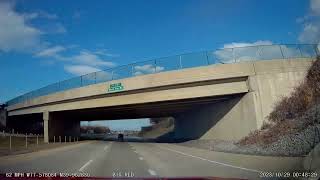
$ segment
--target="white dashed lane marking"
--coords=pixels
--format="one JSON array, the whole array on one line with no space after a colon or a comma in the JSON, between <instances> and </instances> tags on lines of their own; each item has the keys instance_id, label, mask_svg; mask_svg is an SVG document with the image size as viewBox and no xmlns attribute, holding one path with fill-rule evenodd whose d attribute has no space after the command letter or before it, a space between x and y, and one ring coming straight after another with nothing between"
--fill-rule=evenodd
<instances>
[{"instance_id":1,"label":"white dashed lane marking","mask_svg":"<svg viewBox=\"0 0 320 180\"><path fill-rule=\"evenodd\" d=\"M149 171L150 175L155 176L157 175L155 171L150 169L148 169L148 173Z\"/></svg>"},{"instance_id":2,"label":"white dashed lane marking","mask_svg":"<svg viewBox=\"0 0 320 180\"><path fill-rule=\"evenodd\" d=\"M79 171L83 171L87 166L93 162L93 160L90 160L80 168Z\"/></svg>"},{"instance_id":3,"label":"white dashed lane marking","mask_svg":"<svg viewBox=\"0 0 320 180\"><path fill-rule=\"evenodd\" d=\"M139 160L143 160L143 157L139 157Z\"/></svg>"},{"instance_id":4,"label":"white dashed lane marking","mask_svg":"<svg viewBox=\"0 0 320 180\"><path fill-rule=\"evenodd\" d=\"M260 172L260 171L253 169L246 168L232 165L216 161L211 160L196 156L189 154L183 152L168 148L162 147L159 146L159 148L171 151L182 155L187 156L198 159L212 163L222 165L228 167L239 169L241 169L247 171L256 172Z\"/></svg>"}]
</instances>

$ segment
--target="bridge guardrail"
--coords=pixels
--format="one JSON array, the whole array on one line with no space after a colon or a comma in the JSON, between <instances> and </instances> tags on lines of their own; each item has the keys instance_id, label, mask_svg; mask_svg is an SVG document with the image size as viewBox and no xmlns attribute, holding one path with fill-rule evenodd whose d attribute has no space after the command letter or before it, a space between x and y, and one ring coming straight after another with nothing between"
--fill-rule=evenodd
<instances>
[{"instance_id":1,"label":"bridge guardrail","mask_svg":"<svg viewBox=\"0 0 320 180\"><path fill-rule=\"evenodd\" d=\"M274 59L280 59L305 58L315 57L320 54L316 44L282 44L280 45L263 45L240 47L219 49L210 51L205 51L178 55L166 57L130 64L88 74L51 84L42 88L32 91L8 101L7 104L10 105L16 104L33 98L42 96L57 92L80 87L98 83L121 79L131 77L168 71L188 68L218 64L222 64L235 63L245 61L267 60Z\"/></svg>"}]
</instances>

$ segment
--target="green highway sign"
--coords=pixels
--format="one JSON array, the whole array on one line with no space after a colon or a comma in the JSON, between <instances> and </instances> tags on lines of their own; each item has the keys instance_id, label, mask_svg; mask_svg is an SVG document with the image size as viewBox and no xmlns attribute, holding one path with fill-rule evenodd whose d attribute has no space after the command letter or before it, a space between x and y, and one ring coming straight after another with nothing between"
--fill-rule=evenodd
<instances>
[{"instance_id":1,"label":"green highway sign","mask_svg":"<svg viewBox=\"0 0 320 180\"><path fill-rule=\"evenodd\" d=\"M108 87L108 92L115 92L124 90L124 88L122 84L120 83L116 83L114 84L110 84L109 89Z\"/></svg>"}]
</instances>

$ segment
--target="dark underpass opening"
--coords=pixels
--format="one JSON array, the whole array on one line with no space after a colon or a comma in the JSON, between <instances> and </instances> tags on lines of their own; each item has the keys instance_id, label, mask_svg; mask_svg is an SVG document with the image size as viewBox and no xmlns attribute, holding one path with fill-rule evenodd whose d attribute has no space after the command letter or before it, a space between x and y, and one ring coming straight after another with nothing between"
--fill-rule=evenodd
<instances>
[{"instance_id":1,"label":"dark underpass opening","mask_svg":"<svg viewBox=\"0 0 320 180\"><path fill-rule=\"evenodd\" d=\"M81 121L80 126L80 138L83 140L97 140L114 141L137 142L170 142L174 137L174 117L154 117L152 118L126 119L112 120L85 121Z\"/></svg>"}]
</instances>

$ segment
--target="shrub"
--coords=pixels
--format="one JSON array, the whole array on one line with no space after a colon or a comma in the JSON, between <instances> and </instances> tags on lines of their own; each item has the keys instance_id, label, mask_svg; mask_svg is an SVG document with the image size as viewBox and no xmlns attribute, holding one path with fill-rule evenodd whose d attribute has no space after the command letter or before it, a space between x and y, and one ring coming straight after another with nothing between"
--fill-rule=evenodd
<instances>
[{"instance_id":1,"label":"shrub","mask_svg":"<svg viewBox=\"0 0 320 180\"><path fill-rule=\"evenodd\" d=\"M307 74L306 78L307 83L312 90L312 91L317 98L319 98L320 96L320 57L317 57L317 59L310 68Z\"/></svg>"},{"instance_id":2,"label":"shrub","mask_svg":"<svg viewBox=\"0 0 320 180\"><path fill-rule=\"evenodd\" d=\"M297 123L291 120L286 120L284 121L279 122L275 125L270 125L268 129L262 130L257 130L252 132L247 136L239 141L240 146L241 145L246 145L255 144L263 146L270 144L276 141L282 136L287 135L285 134L295 133L301 130L300 127L302 126L297 126Z\"/></svg>"},{"instance_id":3,"label":"shrub","mask_svg":"<svg viewBox=\"0 0 320 180\"><path fill-rule=\"evenodd\" d=\"M89 131L93 131L93 132L98 134L102 133L106 133L110 132L110 129L108 127L100 126L81 126L80 128L80 132L83 133L88 133Z\"/></svg>"},{"instance_id":4,"label":"shrub","mask_svg":"<svg viewBox=\"0 0 320 180\"><path fill-rule=\"evenodd\" d=\"M110 132L110 129L108 127L100 126L94 126L94 129L93 130L95 134L99 134L108 133Z\"/></svg>"},{"instance_id":5,"label":"shrub","mask_svg":"<svg viewBox=\"0 0 320 180\"><path fill-rule=\"evenodd\" d=\"M272 128L272 123L264 121L261 127L261 130L265 130L270 128L271 126Z\"/></svg>"}]
</instances>

